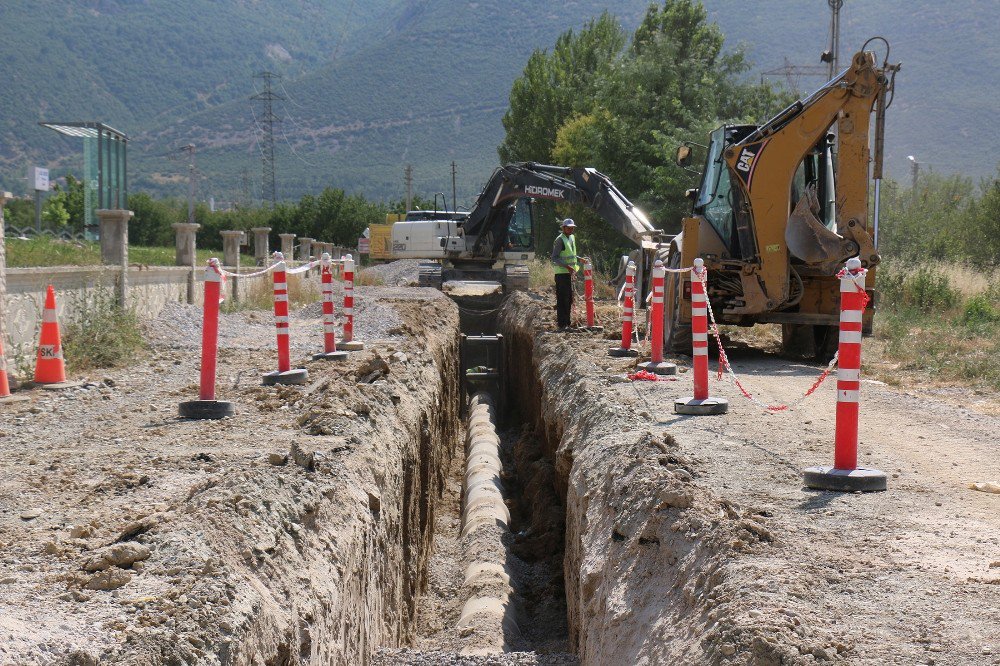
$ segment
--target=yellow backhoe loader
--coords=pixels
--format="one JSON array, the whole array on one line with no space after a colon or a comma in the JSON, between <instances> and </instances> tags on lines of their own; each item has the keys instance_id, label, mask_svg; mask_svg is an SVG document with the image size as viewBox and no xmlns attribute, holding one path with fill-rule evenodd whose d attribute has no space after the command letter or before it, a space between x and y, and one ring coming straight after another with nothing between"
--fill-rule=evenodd
<instances>
[{"instance_id":1,"label":"yellow backhoe loader","mask_svg":"<svg viewBox=\"0 0 1000 666\"><path fill-rule=\"evenodd\" d=\"M884 120L899 65L888 65L888 43L885 61L879 66L874 52L862 50L851 58L850 66L816 92L790 106L762 125L722 126L710 134L699 188L687 192L693 202L692 215L683 220L682 232L671 240L666 262L669 267L690 266L696 257L702 257L709 270L709 295L718 323L748 326L760 323L782 324L784 350L793 354L830 358L836 349L839 300L837 272L848 258L858 256L868 270L867 289L872 292L878 256L878 191L881 179ZM690 352L690 277L668 273L665 332L670 349ZM869 178L876 180L873 224L869 224ZM691 163L691 144L678 148L678 163L685 167ZM863 314L864 331L870 335L875 298Z\"/></svg>"}]
</instances>

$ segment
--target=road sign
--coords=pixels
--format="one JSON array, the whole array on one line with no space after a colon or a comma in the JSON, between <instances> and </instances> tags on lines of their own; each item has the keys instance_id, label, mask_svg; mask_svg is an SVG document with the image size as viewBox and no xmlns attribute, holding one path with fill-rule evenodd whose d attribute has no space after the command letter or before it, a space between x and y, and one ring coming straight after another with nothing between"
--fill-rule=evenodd
<instances>
[{"instance_id":1,"label":"road sign","mask_svg":"<svg viewBox=\"0 0 1000 666\"><path fill-rule=\"evenodd\" d=\"M368 254L370 249L370 242L368 238L362 237L358 239L358 250L359 254Z\"/></svg>"},{"instance_id":2,"label":"road sign","mask_svg":"<svg viewBox=\"0 0 1000 666\"><path fill-rule=\"evenodd\" d=\"M34 190L39 191L49 191L50 187L49 176L49 171L47 168L33 167L30 180L34 183Z\"/></svg>"}]
</instances>

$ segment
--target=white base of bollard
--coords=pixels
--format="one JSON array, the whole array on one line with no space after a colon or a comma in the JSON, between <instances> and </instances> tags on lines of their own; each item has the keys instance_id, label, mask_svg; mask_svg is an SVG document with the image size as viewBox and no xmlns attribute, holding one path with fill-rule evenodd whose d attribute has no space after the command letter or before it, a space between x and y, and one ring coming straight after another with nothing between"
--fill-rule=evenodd
<instances>
[{"instance_id":1,"label":"white base of bollard","mask_svg":"<svg viewBox=\"0 0 1000 666\"><path fill-rule=\"evenodd\" d=\"M719 415L728 413L728 400L724 398L710 397L703 400L696 399L693 397L683 397L675 401L675 413L683 415Z\"/></svg>"},{"instance_id":2,"label":"white base of bollard","mask_svg":"<svg viewBox=\"0 0 1000 666\"><path fill-rule=\"evenodd\" d=\"M284 372L273 371L262 375L262 384L266 386L270 386L278 384L285 385L300 385L305 383L308 379L308 371L304 368L297 368Z\"/></svg>"},{"instance_id":3,"label":"white base of bollard","mask_svg":"<svg viewBox=\"0 0 1000 666\"><path fill-rule=\"evenodd\" d=\"M312 360L344 360L348 355L346 351L339 350L332 352L323 352L312 354Z\"/></svg>"},{"instance_id":4,"label":"white base of bollard","mask_svg":"<svg viewBox=\"0 0 1000 666\"><path fill-rule=\"evenodd\" d=\"M347 342L341 342L337 344L338 350L347 352L354 351L359 351L364 349L364 343L359 341L351 341Z\"/></svg>"},{"instance_id":5,"label":"white base of bollard","mask_svg":"<svg viewBox=\"0 0 1000 666\"><path fill-rule=\"evenodd\" d=\"M609 348L608 355L612 357L635 357L639 356L639 351L631 348L628 349L620 347L616 347L614 348Z\"/></svg>"},{"instance_id":6,"label":"white base of bollard","mask_svg":"<svg viewBox=\"0 0 1000 666\"><path fill-rule=\"evenodd\" d=\"M677 367L674 363L662 362L655 363L650 361L637 364L637 368L659 375L673 375L677 374Z\"/></svg>"}]
</instances>

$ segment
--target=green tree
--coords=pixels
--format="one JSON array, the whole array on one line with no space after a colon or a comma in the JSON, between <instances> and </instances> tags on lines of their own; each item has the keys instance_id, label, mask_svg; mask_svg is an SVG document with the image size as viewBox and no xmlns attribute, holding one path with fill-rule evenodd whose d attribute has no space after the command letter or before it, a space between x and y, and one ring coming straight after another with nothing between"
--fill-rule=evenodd
<instances>
[{"instance_id":1,"label":"green tree","mask_svg":"<svg viewBox=\"0 0 1000 666\"><path fill-rule=\"evenodd\" d=\"M690 175L673 162L676 146L688 139L702 140L711 128L725 122L761 121L789 101L767 84L751 84L744 79L749 65L740 51L724 51L724 36L716 24L709 22L703 4L694 0L665 0L662 5L652 5L626 47L616 21L605 13L577 35L570 31L561 35L551 55L536 51L512 88L510 109L503 119L507 134L498 150L501 160L527 159L593 167L607 174L632 201L640 205L658 226L675 232L684 213L690 208L683 192L692 185ZM595 224L601 247L610 252L626 246L627 241ZM575 211L583 220L593 220L587 212Z\"/></svg>"},{"instance_id":2,"label":"green tree","mask_svg":"<svg viewBox=\"0 0 1000 666\"><path fill-rule=\"evenodd\" d=\"M573 115L589 113L593 108L598 88L626 44L626 35L616 19L606 12L590 22L578 33L570 29L558 38L551 54L543 50L536 50L529 58L523 74L514 82L510 94L510 105L502 121L507 134L497 150L503 163L519 161L551 162L559 128Z\"/></svg>"},{"instance_id":3,"label":"green tree","mask_svg":"<svg viewBox=\"0 0 1000 666\"><path fill-rule=\"evenodd\" d=\"M65 192L58 191L45 201L43 206L41 215L43 223L50 229L56 231L60 230L68 224L70 220L70 213L67 211L66 204L67 197Z\"/></svg>"}]
</instances>

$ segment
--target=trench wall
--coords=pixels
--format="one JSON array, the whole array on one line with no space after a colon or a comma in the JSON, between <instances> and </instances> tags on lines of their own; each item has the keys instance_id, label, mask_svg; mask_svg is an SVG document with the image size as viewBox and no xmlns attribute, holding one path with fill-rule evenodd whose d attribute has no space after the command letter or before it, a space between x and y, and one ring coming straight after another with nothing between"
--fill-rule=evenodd
<instances>
[{"instance_id":1,"label":"trench wall","mask_svg":"<svg viewBox=\"0 0 1000 666\"><path fill-rule=\"evenodd\" d=\"M555 471L550 485L564 515L564 573L571 647L583 664L696 663L772 664L766 643L733 657L733 636L738 630L728 616L730 603L738 596L737 578L731 575L734 549L768 534L743 511L696 483L694 465L680 455L674 436L660 428L653 430L650 414L637 415L627 400L616 401L602 358L578 351L579 336L544 332L543 308L523 294L514 294L505 304L499 315L499 326L507 341L507 379L511 404L542 436L542 452Z\"/></svg>"},{"instance_id":2,"label":"trench wall","mask_svg":"<svg viewBox=\"0 0 1000 666\"><path fill-rule=\"evenodd\" d=\"M377 647L405 646L414 638L417 599L425 587L436 503L442 494L451 458L461 451L458 380L458 314L452 303L442 298L393 302L401 317L414 323L406 340L395 341L393 357L375 348L356 353L329 373L313 366L316 378L310 387L254 388L240 400L257 400L269 409L296 409L298 427L284 440L262 442L245 467L238 464L198 482L170 508L171 520L142 536L161 561L184 563L210 559L222 567L199 577L185 593L187 599L216 599L223 588L228 601L210 603L211 615L187 608L175 615L170 632L155 628L129 636L128 642L103 655L111 664L199 663L206 658L237 666L283 666L302 663L358 665L368 663ZM347 418L353 435L337 434ZM187 642L175 640L178 634L196 636Z\"/></svg>"}]
</instances>

